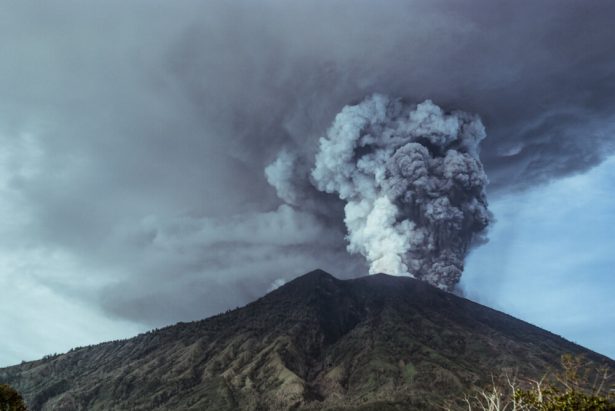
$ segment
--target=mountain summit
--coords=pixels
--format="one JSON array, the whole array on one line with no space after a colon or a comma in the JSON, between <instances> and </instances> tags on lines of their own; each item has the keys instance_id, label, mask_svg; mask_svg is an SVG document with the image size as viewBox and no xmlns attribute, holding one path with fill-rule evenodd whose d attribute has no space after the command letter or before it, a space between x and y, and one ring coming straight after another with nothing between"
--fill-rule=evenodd
<instances>
[{"instance_id":1,"label":"mountain summit","mask_svg":"<svg viewBox=\"0 0 615 411\"><path fill-rule=\"evenodd\" d=\"M339 280L320 269L297 278L247 306L197 322L182 323L125 340L74 349L68 353L0 369L0 383L10 383L23 394L32 410L322 410L419 410L439 409L445 399L462 397L465 392L491 382L491 376L507 371L528 377L540 377L547 369L557 367L562 353L583 354L590 360L615 370L615 362L532 325L411 278L380 274L349 280Z\"/></svg>"}]
</instances>

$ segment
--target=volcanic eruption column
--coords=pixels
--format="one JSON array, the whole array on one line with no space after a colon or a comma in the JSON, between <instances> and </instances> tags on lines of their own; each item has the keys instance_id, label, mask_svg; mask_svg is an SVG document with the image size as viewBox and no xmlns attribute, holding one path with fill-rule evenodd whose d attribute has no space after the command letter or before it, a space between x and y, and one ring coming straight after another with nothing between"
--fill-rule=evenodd
<instances>
[{"instance_id":1,"label":"volcanic eruption column","mask_svg":"<svg viewBox=\"0 0 615 411\"><path fill-rule=\"evenodd\" d=\"M463 112L446 113L429 100L417 105L412 105L381 95L372 95L357 105L344 107L336 117L326 136L320 139L320 144L311 173L312 184L320 191L337 194L346 204L344 208L349 252L363 254L370 264L370 273L386 273L394 275L409 275L450 291L458 282L463 271L464 259L471 245L484 240L483 234L492 218L487 206L485 187L488 181L479 158L479 143L485 136L484 127L477 116Z\"/></svg>"}]
</instances>

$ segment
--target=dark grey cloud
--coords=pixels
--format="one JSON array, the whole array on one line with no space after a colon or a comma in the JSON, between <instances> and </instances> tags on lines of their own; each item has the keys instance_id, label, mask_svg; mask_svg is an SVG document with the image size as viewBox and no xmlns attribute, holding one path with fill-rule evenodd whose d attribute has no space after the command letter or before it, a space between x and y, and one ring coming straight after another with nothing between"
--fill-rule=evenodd
<instances>
[{"instance_id":1,"label":"dark grey cloud","mask_svg":"<svg viewBox=\"0 0 615 411\"><path fill-rule=\"evenodd\" d=\"M263 171L284 148L312 159L318 148L317 143L341 108L375 92L401 97L412 104L429 98L443 108L480 114L489 136L482 144L481 158L491 182L487 192L493 197L592 168L613 152L615 93L615 3L606 1L476 2L271 1L253 2L101 2L95 5L72 0L53 4L4 4L0 11L0 137L2 144L2 212L5 219L1 253L57 251L74 261L70 274L39 270L36 279L57 293L89 301L112 315L153 324L200 317L243 303L267 289L275 280L320 266L345 277L368 271L364 262L346 254L341 204L329 195L312 193L304 211L282 208Z\"/></svg>"}]
</instances>

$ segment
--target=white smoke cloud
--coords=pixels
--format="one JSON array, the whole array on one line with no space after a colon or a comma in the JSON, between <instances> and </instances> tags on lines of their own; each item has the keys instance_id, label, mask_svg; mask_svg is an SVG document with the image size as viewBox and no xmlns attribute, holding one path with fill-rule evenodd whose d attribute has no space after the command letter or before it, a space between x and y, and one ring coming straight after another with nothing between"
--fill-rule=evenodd
<instances>
[{"instance_id":1,"label":"white smoke cloud","mask_svg":"<svg viewBox=\"0 0 615 411\"><path fill-rule=\"evenodd\" d=\"M447 113L429 100L417 105L412 105L376 93L355 106L346 106L336 117L326 136L321 138L311 173L311 182L319 191L335 194L346 203L344 210L349 252L363 254L370 266L370 274L382 272L395 275L410 275L429 282L443 289L452 290L458 282L463 270L464 257L472 244L481 237L491 218L486 202L485 189L488 181L479 158L478 144L486 137L484 127L477 116L462 112ZM294 187L301 182L292 166L297 156L284 151L266 170L268 181L276 187L279 198L291 204L297 204Z\"/></svg>"},{"instance_id":2,"label":"white smoke cloud","mask_svg":"<svg viewBox=\"0 0 615 411\"><path fill-rule=\"evenodd\" d=\"M286 280L282 278L277 278L279 279L274 280L271 284L267 291L268 292L274 291L275 290L286 284Z\"/></svg>"},{"instance_id":3,"label":"white smoke cloud","mask_svg":"<svg viewBox=\"0 0 615 411\"><path fill-rule=\"evenodd\" d=\"M398 209L385 195L373 201L366 199L348 202L345 208L345 222L349 232L348 236L349 242L348 250L353 253L362 253L370 262L370 274L382 272L398 275L407 274L408 268L400 256L406 253L410 246L409 238L405 233L412 228L410 223L407 219L397 224Z\"/></svg>"},{"instance_id":4,"label":"white smoke cloud","mask_svg":"<svg viewBox=\"0 0 615 411\"><path fill-rule=\"evenodd\" d=\"M277 196L288 204L297 204L300 194L296 189L293 183L294 170L296 169L296 155L286 151L281 151L275 161L265 168L265 175L269 184L273 186L276 190Z\"/></svg>"}]
</instances>

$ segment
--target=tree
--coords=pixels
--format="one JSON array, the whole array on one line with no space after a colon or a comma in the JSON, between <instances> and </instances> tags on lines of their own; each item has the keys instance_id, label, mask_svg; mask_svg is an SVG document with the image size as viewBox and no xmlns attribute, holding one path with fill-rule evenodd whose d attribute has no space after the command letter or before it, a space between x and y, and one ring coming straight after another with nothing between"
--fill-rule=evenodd
<instances>
[{"instance_id":1,"label":"tree","mask_svg":"<svg viewBox=\"0 0 615 411\"><path fill-rule=\"evenodd\" d=\"M525 390L517 389L514 394L515 399L520 403L526 405L530 410L545 411L615 411L615 393L612 378L607 368L594 368L581 357L575 357L565 354L562 358L562 371L556 374L553 382L534 381L533 387Z\"/></svg>"},{"instance_id":2,"label":"tree","mask_svg":"<svg viewBox=\"0 0 615 411\"><path fill-rule=\"evenodd\" d=\"M465 398L466 409L470 411L615 411L615 382L607 367L596 367L590 362L586 362L583 357L574 357L570 355L564 355L561 360L562 370L552 375L546 373L541 380L529 380L521 382L507 376L504 384L493 383L490 387Z\"/></svg>"},{"instance_id":3,"label":"tree","mask_svg":"<svg viewBox=\"0 0 615 411\"><path fill-rule=\"evenodd\" d=\"M6 384L0 384L0 411L27 411L25 404L22 397L15 389L10 386Z\"/></svg>"}]
</instances>

